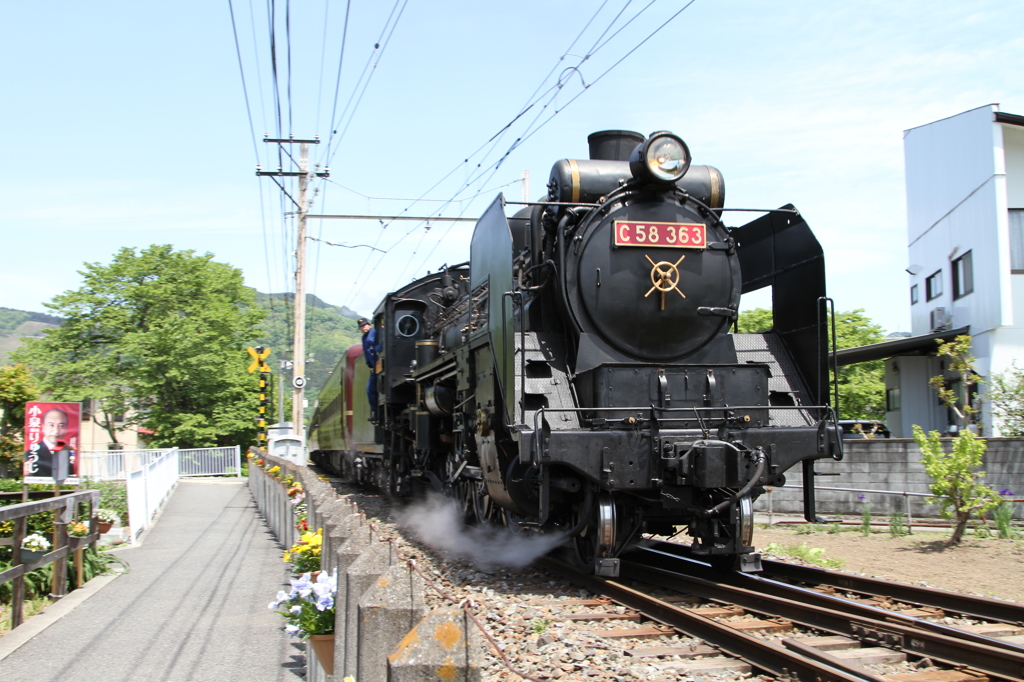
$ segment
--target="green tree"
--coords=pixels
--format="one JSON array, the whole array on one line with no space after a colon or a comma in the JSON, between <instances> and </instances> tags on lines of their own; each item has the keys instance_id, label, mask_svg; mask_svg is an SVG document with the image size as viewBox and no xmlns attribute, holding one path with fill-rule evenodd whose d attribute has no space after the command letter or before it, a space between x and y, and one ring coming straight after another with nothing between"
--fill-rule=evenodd
<instances>
[{"instance_id":1,"label":"green tree","mask_svg":"<svg viewBox=\"0 0 1024 682\"><path fill-rule=\"evenodd\" d=\"M20 465L24 451L25 403L39 397L39 392L26 365L20 365L0 367L0 477L13 477L17 471L20 476Z\"/></svg>"},{"instance_id":2,"label":"green tree","mask_svg":"<svg viewBox=\"0 0 1024 682\"><path fill-rule=\"evenodd\" d=\"M956 414L963 428L976 423L979 411L975 405L976 400L972 388L981 382L980 376L976 373L974 365L975 359L971 352L971 336L961 335L948 342L938 341L938 356L947 358L949 369L957 373L960 382L955 388L948 383L944 376L938 375L931 378L928 383L938 394L940 401Z\"/></svg>"},{"instance_id":3,"label":"green tree","mask_svg":"<svg viewBox=\"0 0 1024 682\"><path fill-rule=\"evenodd\" d=\"M142 250L122 248L108 265L88 262L80 273L85 281L79 289L62 293L45 305L65 320L59 328L48 330L43 339L29 339L16 356L30 366L45 390L58 400L99 399L107 413L107 418L93 417L115 437L110 414L125 414L125 427L138 425L155 432L147 438L152 445L190 447L239 444L254 440L257 375L247 375L248 356L245 349L248 341L261 333L255 327L264 315L254 304L253 292L243 285L242 271L212 260L212 254L196 255L192 250L174 251L171 245L154 245Z\"/></svg>"},{"instance_id":4,"label":"green tree","mask_svg":"<svg viewBox=\"0 0 1024 682\"><path fill-rule=\"evenodd\" d=\"M838 376L840 417L844 419L884 419L885 411L884 361L876 360L837 368ZM836 313L836 346L838 350L883 342L884 336L882 328L865 315L863 309L856 309L852 311ZM738 332L747 333L769 331L773 325L772 310L758 308L740 313L737 323ZM829 331L831 334L831 314L829 320Z\"/></svg>"},{"instance_id":5,"label":"green tree","mask_svg":"<svg viewBox=\"0 0 1024 682\"><path fill-rule=\"evenodd\" d=\"M1003 500L996 491L983 484L984 472L975 470L981 465L983 455L987 448L987 443L965 428L953 440L951 453L944 452L939 433L933 430L926 436L921 426L913 425L913 435L922 453L922 463L931 479L930 489L940 506L943 517L955 523L949 545L957 545L961 541L969 518L973 513L982 514L1000 504Z\"/></svg>"},{"instance_id":6,"label":"green tree","mask_svg":"<svg viewBox=\"0 0 1024 682\"><path fill-rule=\"evenodd\" d=\"M993 416L997 418L1001 435L1007 437L1019 437L1024 436L1024 369L1016 367L1015 363L1005 372L991 375L987 382L986 400L991 404Z\"/></svg>"}]
</instances>

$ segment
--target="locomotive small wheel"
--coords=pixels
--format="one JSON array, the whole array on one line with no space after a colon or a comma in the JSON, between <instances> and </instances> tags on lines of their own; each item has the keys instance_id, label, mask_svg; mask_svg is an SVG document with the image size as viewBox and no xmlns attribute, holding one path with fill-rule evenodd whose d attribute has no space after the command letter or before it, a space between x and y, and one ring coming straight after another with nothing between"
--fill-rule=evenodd
<instances>
[{"instance_id":1,"label":"locomotive small wheel","mask_svg":"<svg viewBox=\"0 0 1024 682\"><path fill-rule=\"evenodd\" d=\"M573 548L580 568L593 572L597 558L613 557L617 539L617 517L615 504L611 494L603 491L598 497L597 502L591 510L587 525L581 533L572 539ZM574 512L573 524L578 523L581 511L578 507Z\"/></svg>"}]
</instances>

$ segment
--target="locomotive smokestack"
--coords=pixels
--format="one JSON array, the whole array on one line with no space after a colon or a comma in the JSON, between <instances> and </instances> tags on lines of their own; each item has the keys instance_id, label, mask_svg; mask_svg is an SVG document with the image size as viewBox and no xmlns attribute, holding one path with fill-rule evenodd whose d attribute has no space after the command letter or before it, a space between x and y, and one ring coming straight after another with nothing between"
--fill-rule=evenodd
<instances>
[{"instance_id":1,"label":"locomotive smokestack","mask_svg":"<svg viewBox=\"0 0 1024 682\"><path fill-rule=\"evenodd\" d=\"M588 140L591 160L629 161L631 153L635 147L643 142L645 138L642 134L633 131L617 130L610 130L596 132L588 136Z\"/></svg>"}]
</instances>

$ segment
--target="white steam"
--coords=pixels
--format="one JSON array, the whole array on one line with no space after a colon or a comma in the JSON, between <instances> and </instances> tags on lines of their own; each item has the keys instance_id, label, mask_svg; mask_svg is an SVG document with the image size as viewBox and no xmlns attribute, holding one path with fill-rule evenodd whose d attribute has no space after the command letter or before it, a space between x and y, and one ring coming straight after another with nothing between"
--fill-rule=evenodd
<instances>
[{"instance_id":1,"label":"white steam","mask_svg":"<svg viewBox=\"0 0 1024 682\"><path fill-rule=\"evenodd\" d=\"M432 494L424 500L413 504L398 514L398 524L410 536L449 557L469 561L478 569L486 570L498 567L520 568L525 566L563 542L564 537L561 533L549 535L527 534L513 534L505 527L482 525L467 526L463 521L457 506L453 500Z\"/></svg>"}]
</instances>

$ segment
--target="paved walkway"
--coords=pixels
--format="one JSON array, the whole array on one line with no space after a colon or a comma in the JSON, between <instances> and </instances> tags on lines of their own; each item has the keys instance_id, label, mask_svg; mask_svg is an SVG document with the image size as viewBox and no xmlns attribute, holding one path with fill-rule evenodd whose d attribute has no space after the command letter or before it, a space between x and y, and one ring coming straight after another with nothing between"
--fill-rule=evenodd
<instances>
[{"instance_id":1,"label":"paved walkway","mask_svg":"<svg viewBox=\"0 0 1024 682\"><path fill-rule=\"evenodd\" d=\"M4 682L231 682L296 681L301 680L302 651L283 631L283 618L267 608L279 589L288 584L288 565L281 560L281 549L257 512L248 488L242 482L181 480L156 523L143 537L143 545L117 552L130 566L130 571L112 581L0 661L0 679ZM36 618L48 619L65 604L59 603L22 625L28 628ZM1 657L7 640L22 627L0 640Z\"/></svg>"}]
</instances>

